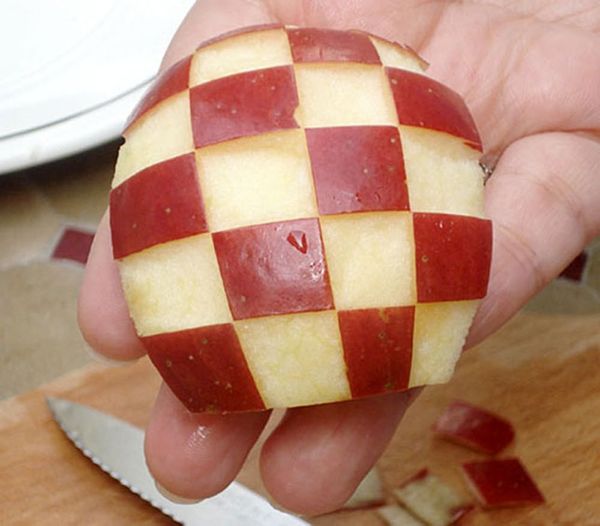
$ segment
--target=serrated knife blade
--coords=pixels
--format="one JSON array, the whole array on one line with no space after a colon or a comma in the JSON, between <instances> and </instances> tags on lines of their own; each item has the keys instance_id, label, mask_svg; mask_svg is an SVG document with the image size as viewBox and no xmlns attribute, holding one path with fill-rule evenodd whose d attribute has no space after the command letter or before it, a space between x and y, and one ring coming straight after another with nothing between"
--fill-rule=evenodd
<instances>
[{"instance_id":1,"label":"serrated knife blade","mask_svg":"<svg viewBox=\"0 0 600 526\"><path fill-rule=\"evenodd\" d=\"M206 525L231 526L294 526L309 525L305 521L286 513L274 509L264 498L235 481L225 490L216 496L196 504L178 504L172 502L159 493L146 465L143 446L144 434L142 430L122 420L86 406L63 399L48 397L47 403L56 421L68 437L82 453L103 470L133 492L176 521L186 526Z\"/></svg>"}]
</instances>

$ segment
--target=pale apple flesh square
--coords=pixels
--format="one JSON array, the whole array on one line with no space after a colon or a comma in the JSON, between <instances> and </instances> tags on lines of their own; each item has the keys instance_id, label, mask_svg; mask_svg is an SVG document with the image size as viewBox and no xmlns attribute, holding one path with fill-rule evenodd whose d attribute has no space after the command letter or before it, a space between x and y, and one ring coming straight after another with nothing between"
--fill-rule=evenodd
<instances>
[{"instance_id":1,"label":"pale apple flesh square","mask_svg":"<svg viewBox=\"0 0 600 526\"><path fill-rule=\"evenodd\" d=\"M132 123L124 133L125 141L119 152L111 188L115 188L144 169L175 157L194 152L194 148L190 112L189 91L186 90L170 97L157 104ZM163 132L169 129L169 133Z\"/></svg>"},{"instance_id":2,"label":"pale apple flesh square","mask_svg":"<svg viewBox=\"0 0 600 526\"><path fill-rule=\"evenodd\" d=\"M483 178L477 163L481 141L472 118L459 94L424 75L426 64L412 49L366 33L269 25L232 32L209 41L161 75L130 118L115 170L111 198L113 248L133 324L161 374L185 406L194 411L232 412L333 402L449 380L481 297L486 293L492 245L492 224L483 217Z\"/></svg>"},{"instance_id":3,"label":"pale apple flesh square","mask_svg":"<svg viewBox=\"0 0 600 526\"><path fill-rule=\"evenodd\" d=\"M255 318L238 321L234 323L250 368L259 390L267 407L290 407L342 401L352 397L346 371L343 348L336 313L330 311L312 312Z\"/></svg>"},{"instance_id":4,"label":"pale apple flesh square","mask_svg":"<svg viewBox=\"0 0 600 526\"><path fill-rule=\"evenodd\" d=\"M217 260L212 239L210 234L202 234L160 244L122 258L119 262L119 269L122 277L124 292L135 327L139 336L146 336L231 322L232 318Z\"/></svg>"}]
</instances>

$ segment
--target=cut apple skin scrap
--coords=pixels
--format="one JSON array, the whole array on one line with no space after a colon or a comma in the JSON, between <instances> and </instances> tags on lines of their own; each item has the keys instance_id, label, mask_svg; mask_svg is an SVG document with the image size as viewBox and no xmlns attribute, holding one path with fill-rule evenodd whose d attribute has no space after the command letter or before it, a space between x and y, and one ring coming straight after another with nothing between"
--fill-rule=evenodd
<instances>
[{"instance_id":1,"label":"cut apple skin scrap","mask_svg":"<svg viewBox=\"0 0 600 526\"><path fill-rule=\"evenodd\" d=\"M483 507L488 508L508 507L528 505L545 503L545 498L533 480L520 461L516 458L506 458L466 463L461 466L468 486L473 492Z\"/></svg>"},{"instance_id":2,"label":"cut apple skin scrap","mask_svg":"<svg viewBox=\"0 0 600 526\"><path fill-rule=\"evenodd\" d=\"M506 420L488 411L461 401L451 403L434 424L433 430L436 435L479 452L491 455L495 455L507 447L514 439L515 434L513 426Z\"/></svg>"},{"instance_id":3,"label":"cut apple skin scrap","mask_svg":"<svg viewBox=\"0 0 600 526\"><path fill-rule=\"evenodd\" d=\"M453 372L479 301L486 293L491 258L492 226L483 214L483 175L478 166L482 140L460 95L426 76L426 63L410 48L364 32L274 25L244 28L205 42L193 53L161 74L128 120L109 198L113 251L136 332L162 377L189 411L223 413L337 402L447 381Z\"/></svg>"}]
</instances>

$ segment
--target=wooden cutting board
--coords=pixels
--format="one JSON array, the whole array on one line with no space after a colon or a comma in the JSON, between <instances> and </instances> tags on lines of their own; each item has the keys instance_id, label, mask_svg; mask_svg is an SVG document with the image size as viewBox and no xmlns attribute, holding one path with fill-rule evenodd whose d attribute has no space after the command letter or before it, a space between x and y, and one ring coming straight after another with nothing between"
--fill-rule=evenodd
<instances>
[{"instance_id":1,"label":"wooden cutting board","mask_svg":"<svg viewBox=\"0 0 600 526\"><path fill-rule=\"evenodd\" d=\"M577 317L522 314L482 345L465 355L452 382L448 385L429 388L411 408L378 466L387 492L417 470L426 466L456 488L465 491L457 468L461 462L483 456L431 437L430 425L452 399L462 399L496 411L513 422L517 431L517 441L503 454L520 456L549 501L544 506L487 512L475 511L462 523L470 525L561 525L600 526L600 315ZM76 371L34 391L0 403L0 525L109 525L118 524L165 525L174 523L95 467L74 448L53 422L44 402L45 395L60 396L101 409L141 426L145 424L159 381L148 361L144 360L118 369L97 365ZM374 511L340 512L313 520L317 526L376 526L381 524ZM254 454L239 480L261 492Z\"/></svg>"}]
</instances>

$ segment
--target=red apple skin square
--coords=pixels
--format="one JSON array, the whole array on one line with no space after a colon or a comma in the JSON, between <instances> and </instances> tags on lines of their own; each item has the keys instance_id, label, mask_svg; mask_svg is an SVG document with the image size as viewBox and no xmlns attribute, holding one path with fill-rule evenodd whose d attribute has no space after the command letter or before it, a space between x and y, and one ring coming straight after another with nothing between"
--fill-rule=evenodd
<instances>
[{"instance_id":1,"label":"red apple skin square","mask_svg":"<svg viewBox=\"0 0 600 526\"><path fill-rule=\"evenodd\" d=\"M348 379L353 397L361 397L391 391L408 389L412 358L412 346L414 319L414 307L391 307L393 308L338 311L339 326L343 344Z\"/></svg>"},{"instance_id":2,"label":"red apple skin square","mask_svg":"<svg viewBox=\"0 0 600 526\"><path fill-rule=\"evenodd\" d=\"M163 100L182 91L188 89L190 68L192 56L190 55L175 64L160 74L129 117L125 126L125 132L130 127L144 114Z\"/></svg>"},{"instance_id":3,"label":"red apple skin square","mask_svg":"<svg viewBox=\"0 0 600 526\"><path fill-rule=\"evenodd\" d=\"M314 219L303 219L241 228L212 234L220 270L234 320L271 315L324 310L333 308L333 301L318 220Z\"/></svg>"},{"instance_id":4,"label":"red apple skin square","mask_svg":"<svg viewBox=\"0 0 600 526\"><path fill-rule=\"evenodd\" d=\"M497 454L511 443L514 438L514 429L509 422L490 412L464 402L456 401L449 405L435 423L433 429L436 434L446 439L477 451L491 455Z\"/></svg>"},{"instance_id":5,"label":"red apple skin square","mask_svg":"<svg viewBox=\"0 0 600 526\"><path fill-rule=\"evenodd\" d=\"M409 210L409 205L403 156L398 129L394 127L378 126L343 127L306 129L306 134L308 147L317 194L318 207L321 214L333 214L351 212Z\"/></svg>"},{"instance_id":6,"label":"red apple skin square","mask_svg":"<svg viewBox=\"0 0 600 526\"><path fill-rule=\"evenodd\" d=\"M118 259L152 246L208 231L196 170L195 155L191 153L153 165L141 171L111 191L110 198L110 216L114 258Z\"/></svg>"},{"instance_id":7,"label":"red apple skin square","mask_svg":"<svg viewBox=\"0 0 600 526\"><path fill-rule=\"evenodd\" d=\"M519 460L515 458L464 463L462 468L468 484L474 491L483 506L487 508L505 507L544 503L544 497Z\"/></svg>"},{"instance_id":8,"label":"red apple skin square","mask_svg":"<svg viewBox=\"0 0 600 526\"><path fill-rule=\"evenodd\" d=\"M150 358L171 390L191 412L199 412L256 411L266 409L255 384L240 346L239 340L232 324L222 324L145 337L141 339L148 352Z\"/></svg>"},{"instance_id":9,"label":"red apple skin square","mask_svg":"<svg viewBox=\"0 0 600 526\"><path fill-rule=\"evenodd\" d=\"M492 226L490 221L474 217L445 214L414 213L413 218L415 241L417 288L418 302L458 301L483 298L487 290L492 249Z\"/></svg>"},{"instance_id":10,"label":"red apple skin square","mask_svg":"<svg viewBox=\"0 0 600 526\"><path fill-rule=\"evenodd\" d=\"M298 96L292 66L283 66L233 75L196 86L190 90L192 128L195 146L202 147L232 139L285 129L299 128L293 115L298 105Z\"/></svg>"},{"instance_id":11,"label":"red apple skin square","mask_svg":"<svg viewBox=\"0 0 600 526\"><path fill-rule=\"evenodd\" d=\"M52 254L52 259L58 259L69 260L84 264L87 262L89 253L94 237L93 233L71 228L66 228L63 233Z\"/></svg>"},{"instance_id":12,"label":"red apple skin square","mask_svg":"<svg viewBox=\"0 0 600 526\"><path fill-rule=\"evenodd\" d=\"M410 126L414 126L432 129L463 138L471 146L482 152L481 140L473 119L463 99L455 92L432 79L422 75L404 70L392 68L386 68L400 124Z\"/></svg>"},{"instance_id":13,"label":"red apple skin square","mask_svg":"<svg viewBox=\"0 0 600 526\"><path fill-rule=\"evenodd\" d=\"M311 28L288 29L288 35L294 62L299 63L332 62L353 62L367 64L381 64L380 59L375 47L367 35L363 33Z\"/></svg>"}]
</instances>

